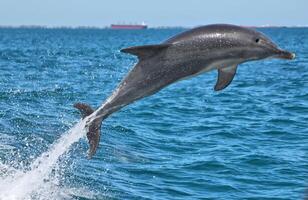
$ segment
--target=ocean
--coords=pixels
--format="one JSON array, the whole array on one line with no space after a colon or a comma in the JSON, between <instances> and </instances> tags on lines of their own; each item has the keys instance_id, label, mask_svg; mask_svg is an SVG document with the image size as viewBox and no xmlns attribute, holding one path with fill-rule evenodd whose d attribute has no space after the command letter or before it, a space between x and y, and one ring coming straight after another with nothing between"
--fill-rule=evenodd
<instances>
[{"instance_id":1,"label":"ocean","mask_svg":"<svg viewBox=\"0 0 308 200\"><path fill-rule=\"evenodd\" d=\"M264 28L260 29L281 47L296 53L297 57L294 61L278 60L268 60L251 62L240 65L233 81L229 87L219 93L213 90L217 75L215 71L173 84L154 95L141 100L115 113L103 122L99 149L93 159L87 160L88 143L81 130L80 113L72 106L76 102L85 102L96 108L109 96L123 77L137 61L136 57L121 53L120 49L131 46L159 43L184 30L182 29L114 30L102 29L78 29L0 28L0 199L58 200L75 199L81 200L106 199L144 200L241 199L258 200L271 199L303 199L308 183L308 28Z\"/></svg>"}]
</instances>

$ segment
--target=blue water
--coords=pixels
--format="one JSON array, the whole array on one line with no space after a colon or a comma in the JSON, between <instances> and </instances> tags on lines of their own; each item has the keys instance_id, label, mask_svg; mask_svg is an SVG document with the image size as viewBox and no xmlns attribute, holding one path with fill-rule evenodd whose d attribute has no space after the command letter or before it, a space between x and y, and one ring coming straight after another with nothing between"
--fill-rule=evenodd
<instances>
[{"instance_id":1,"label":"blue water","mask_svg":"<svg viewBox=\"0 0 308 200\"><path fill-rule=\"evenodd\" d=\"M118 83L137 61L135 57L120 53L120 49L129 46L158 43L183 30L179 29L130 31L83 29L0 29L0 194L2 199L15 199L3 188L21 184L17 174L23 174L25 182L22 187L16 187L14 191L23 199L155 199L159 200L180 199L303 199L308 181L308 28L276 28L274 29L260 29L282 47L296 53L297 57L295 61L269 60L241 64L234 80L228 88L220 92L213 91L217 73L213 72L173 84L154 95L137 102L114 114L103 122L100 148L91 161L86 159L88 146L85 138L78 141L57 156L52 152L42 159L40 156L45 152L51 152L51 146L56 143L62 146L67 143L63 138L67 131L79 121L81 115L71 106L76 102L85 102L95 107L99 107L105 98L109 96ZM50 161L51 157L58 162L49 165L44 176L40 174L44 169L44 161ZM31 167L38 157L40 167L36 171Z\"/></svg>"}]
</instances>

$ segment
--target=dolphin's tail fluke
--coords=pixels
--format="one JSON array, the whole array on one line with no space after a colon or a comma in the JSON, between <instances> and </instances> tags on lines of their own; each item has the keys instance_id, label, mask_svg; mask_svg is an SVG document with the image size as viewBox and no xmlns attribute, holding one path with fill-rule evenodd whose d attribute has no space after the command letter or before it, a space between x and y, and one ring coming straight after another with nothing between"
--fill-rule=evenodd
<instances>
[{"instance_id":1,"label":"dolphin's tail fluke","mask_svg":"<svg viewBox=\"0 0 308 200\"><path fill-rule=\"evenodd\" d=\"M95 153L97 149L99 143L100 137L100 131L102 119L96 119L88 125L87 138L88 138L89 146L88 158L91 159L91 158ZM82 103L78 103L74 104L75 109L76 108L81 112L82 116L83 119L88 116L92 114L94 111L89 105Z\"/></svg>"}]
</instances>

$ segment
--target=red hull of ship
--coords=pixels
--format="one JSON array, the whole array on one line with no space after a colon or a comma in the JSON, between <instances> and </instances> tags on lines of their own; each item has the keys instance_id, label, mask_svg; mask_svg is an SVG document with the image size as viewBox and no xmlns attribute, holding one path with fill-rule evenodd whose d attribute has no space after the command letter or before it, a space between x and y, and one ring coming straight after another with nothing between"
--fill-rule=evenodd
<instances>
[{"instance_id":1,"label":"red hull of ship","mask_svg":"<svg viewBox=\"0 0 308 200\"><path fill-rule=\"evenodd\" d=\"M146 29L147 27L147 25L118 25L112 24L111 27L111 29L135 29L133 30L138 29Z\"/></svg>"}]
</instances>

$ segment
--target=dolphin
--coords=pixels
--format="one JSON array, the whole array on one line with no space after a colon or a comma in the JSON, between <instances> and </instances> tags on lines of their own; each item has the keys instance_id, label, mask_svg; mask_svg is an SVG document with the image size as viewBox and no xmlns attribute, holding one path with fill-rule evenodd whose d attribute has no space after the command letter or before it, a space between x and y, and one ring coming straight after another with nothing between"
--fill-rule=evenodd
<instances>
[{"instance_id":1,"label":"dolphin","mask_svg":"<svg viewBox=\"0 0 308 200\"><path fill-rule=\"evenodd\" d=\"M80 110L86 123L87 136L90 146L87 158L91 158L95 153L99 143L101 122L113 113L130 104L137 100L154 94L172 83L214 70L218 70L218 78L213 90L218 91L224 89L232 82L239 64L249 61L258 60L269 58L294 59L296 54L281 49L265 35L255 30L239 26L226 24L213 24L199 27L180 33L160 44L129 47L121 50L121 52L128 53L138 57L138 62L120 83L109 98L95 111L87 104L78 103L74 106Z\"/></svg>"}]
</instances>

